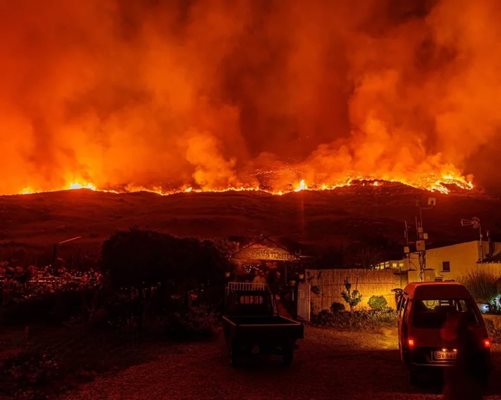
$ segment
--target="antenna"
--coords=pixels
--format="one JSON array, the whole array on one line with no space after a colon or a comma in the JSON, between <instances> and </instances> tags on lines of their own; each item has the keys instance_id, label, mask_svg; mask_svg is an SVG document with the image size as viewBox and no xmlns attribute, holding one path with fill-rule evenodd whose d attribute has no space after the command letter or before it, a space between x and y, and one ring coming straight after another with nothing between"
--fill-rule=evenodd
<instances>
[{"instance_id":1,"label":"antenna","mask_svg":"<svg viewBox=\"0 0 501 400\"><path fill-rule=\"evenodd\" d=\"M478 217L472 217L471 219L467 219L463 218L459 221L462 227L470 226L474 229L478 229L479 231L479 258L478 262L483 262L484 256L483 241L483 237L480 220Z\"/></svg>"}]
</instances>

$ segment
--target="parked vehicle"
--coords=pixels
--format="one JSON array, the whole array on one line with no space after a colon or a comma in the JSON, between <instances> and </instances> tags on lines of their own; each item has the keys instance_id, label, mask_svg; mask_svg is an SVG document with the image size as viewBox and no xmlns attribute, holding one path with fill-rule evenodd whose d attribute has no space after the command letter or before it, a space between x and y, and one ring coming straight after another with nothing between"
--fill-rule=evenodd
<instances>
[{"instance_id":1,"label":"parked vehicle","mask_svg":"<svg viewBox=\"0 0 501 400\"><path fill-rule=\"evenodd\" d=\"M477 370L482 371L486 380L490 367L490 349L491 345L482 316L472 296L464 286L455 282L423 282L419 283L411 283L397 294L398 301L397 306L399 314L398 330L400 355L403 363L409 368L411 381L415 382L420 371L425 368L445 368L455 366L460 361L474 363Z\"/></svg>"},{"instance_id":2,"label":"parked vehicle","mask_svg":"<svg viewBox=\"0 0 501 400\"><path fill-rule=\"evenodd\" d=\"M284 365L292 364L296 341L304 337L304 328L303 324L283 316L278 315L273 295L265 284L253 283L229 282L226 291L226 310L223 319L224 332L233 365L239 365L243 356L251 354L258 351L265 354L277 354L282 356Z\"/></svg>"}]
</instances>

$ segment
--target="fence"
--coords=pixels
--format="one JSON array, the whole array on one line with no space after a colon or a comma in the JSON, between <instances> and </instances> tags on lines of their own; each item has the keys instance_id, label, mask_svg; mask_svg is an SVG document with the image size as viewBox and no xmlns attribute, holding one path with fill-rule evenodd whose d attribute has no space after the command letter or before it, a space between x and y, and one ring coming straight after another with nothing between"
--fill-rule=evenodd
<instances>
[{"instance_id":1,"label":"fence","mask_svg":"<svg viewBox=\"0 0 501 400\"><path fill-rule=\"evenodd\" d=\"M385 297L389 307L395 308L395 297L392 289L404 287L408 281L401 276L397 275L391 270L342 269L331 269L327 270L305 270L306 281L311 287L311 313L315 314L324 309L330 309L333 302L337 302L347 305L340 294L345 288L344 284L346 279L352 284L352 290L356 289L362 294L362 299L356 309L361 309L369 307L367 303L370 297L374 295Z\"/></svg>"}]
</instances>

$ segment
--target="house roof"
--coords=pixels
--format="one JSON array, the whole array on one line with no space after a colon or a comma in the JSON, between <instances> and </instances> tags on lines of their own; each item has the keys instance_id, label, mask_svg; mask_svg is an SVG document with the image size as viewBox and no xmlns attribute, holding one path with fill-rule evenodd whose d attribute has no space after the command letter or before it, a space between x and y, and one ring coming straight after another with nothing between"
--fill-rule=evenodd
<instances>
[{"instance_id":1,"label":"house roof","mask_svg":"<svg viewBox=\"0 0 501 400\"><path fill-rule=\"evenodd\" d=\"M239 250L232 255L232 259L243 260L250 260L265 261L269 260L276 261L298 261L301 257L288 250L287 248L266 236L261 236Z\"/></svg>"}]
</instances>

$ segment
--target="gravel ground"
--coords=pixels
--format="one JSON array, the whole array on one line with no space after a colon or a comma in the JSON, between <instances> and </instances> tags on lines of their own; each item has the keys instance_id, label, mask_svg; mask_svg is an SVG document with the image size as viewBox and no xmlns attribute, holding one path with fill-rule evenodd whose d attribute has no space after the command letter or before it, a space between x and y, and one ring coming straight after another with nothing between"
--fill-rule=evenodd
<instances>
[{"instance_id":1,"label":"gravel ground","mask_svg":"<svg viewBox=\"0 0 501 400\"><path fill-rule=\"evenodd\" d=\"M396 331L390 328L377 333L355 332L342 332L326 329L307 327L305 333L306 339L300 342L293 365L288 368L282 367L278 359L252 358L242 367L235 369L230 367L221 334L214 341L173 345L166 344L159 347L154 357L146 362L118 372L99 377L94 381L81 386L75 391L64 395L64 400L79 399L225 399L333 399L408 400L441 399L442 395L430 389L414 388L409 384L406 370L401 366L396 345ZM501 399L501 380L499 374L501 363L501 345L495 345L493 351L496 368L486 400Z\"/></svg>"}]
</instances>

